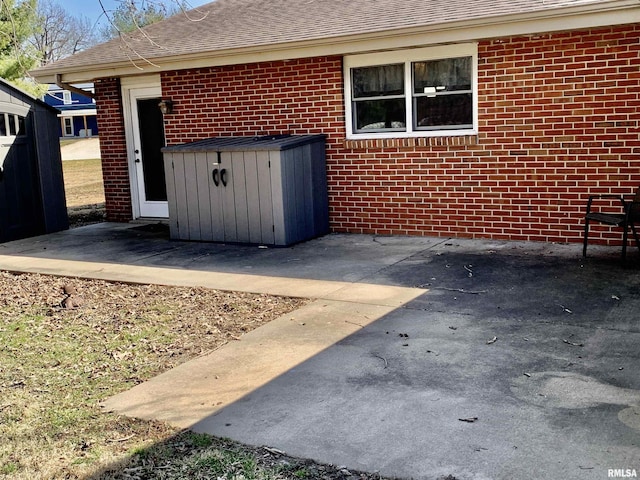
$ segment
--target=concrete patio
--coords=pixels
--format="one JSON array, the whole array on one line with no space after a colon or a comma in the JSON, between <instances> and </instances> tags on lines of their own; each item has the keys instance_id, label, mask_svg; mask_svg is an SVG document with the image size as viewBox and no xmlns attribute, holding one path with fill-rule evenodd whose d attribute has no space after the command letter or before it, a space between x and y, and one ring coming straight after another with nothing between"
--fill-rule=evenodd
<instances>
[{"instance_id":1,"label":"concrete patio","mask_svg":"<svg viewBox=\"0 0 640 480\"><path fill-rule=\"evenodd\" d=\"M587 260L581 258L581 246L552 244L359 235L330 235L284 249L169 241L165 228L143 225L106 223L0 245L0 269L132 282L149 282L308 297L314 299L307 306L245 335L242 339L105 401L105 408L131 416L158 419L253 445L267 445L296 456L396 477L434 479L451 476L457 479L604 479L610 469L640 469L640 274L637 251L630 250L628 265L620 265L618 248L590 247Z\"/></svg>"}]
</instances>

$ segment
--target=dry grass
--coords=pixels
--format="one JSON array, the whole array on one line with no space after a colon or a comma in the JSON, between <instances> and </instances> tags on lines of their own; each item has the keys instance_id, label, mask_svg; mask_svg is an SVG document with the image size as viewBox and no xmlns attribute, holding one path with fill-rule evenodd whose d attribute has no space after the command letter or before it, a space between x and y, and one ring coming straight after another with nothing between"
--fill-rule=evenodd
<instances>
[{"instance_id":1,"label":"dry grass","mask_svg":"<svg viewBox=\"0 0 640 480\"><path fill-rule=\"evenodd\" d=\"M90 160L71 160L63 162L63 170L65 185L65 190L68 207L77 207L87 205L104 203L105 200L104 193L102 172L100 159L94 159Z\"/></svg>"},{"instance_id":2,"label":"dry grass","mask_svg":"<svg viewBox=\"0 0 640 480\"><path fill-rule=\"evenodd\" d=\"M100 158L90 160L69 160L63 162L63 170L68 214L71 227L104 221L105 215L105 199L101 163Z\"/></svg>"},{"instance_id":3,"label":"dry grass","mask_svg":"<svg viewBox=\"0 0 640 480\"><path fill-rule=\"evenodd\" d=\"M165 424L139 421L102 412L99 406L100 401L116 393L127 389L178 364L213 350L254 328L302 305L305 300L259 295L227 293L200 288L182 288L124 284L84 280L74 280L38 275L15 275L0 271L0 337L3 347L0 351L0 446L0 477L35 480L44 479L81 478L103 471L115 462L124 462L111 476L127 478L125 470L131 454L141 454L152 445L170 441L178 432ZM68 309L60 307L65 285L78 291L71 298L82 299L80 308Z\"/></svg>"}]
</instances>

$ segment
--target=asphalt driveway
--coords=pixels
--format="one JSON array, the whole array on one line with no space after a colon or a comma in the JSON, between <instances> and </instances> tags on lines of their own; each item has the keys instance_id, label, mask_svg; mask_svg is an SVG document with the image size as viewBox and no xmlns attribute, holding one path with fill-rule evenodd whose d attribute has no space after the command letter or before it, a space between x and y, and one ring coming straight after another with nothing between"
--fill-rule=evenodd
<instances>
[{"instance_id":1,"label":"asphalt driveway","mask_svg":"<svg viewBox=\"0 0 640 480\"><path fill-rule=\"evenodd\" d=\"M168 241L164 232L132 225L106 224L0 245L0 268L132 281L151 281L314 297L310 306L248 334L241 340L104 402L107 408L132 416L161 419L253 445L267 445L297 456L396 477L434 479L609 479L609 469L640 470L640 271L635 250L625 268L618 261L618 249L590 248L590 259L582 260L580 245L565 245L357 235L331 235L288 248L275 249Z\"/></svg>"}]
</instances>

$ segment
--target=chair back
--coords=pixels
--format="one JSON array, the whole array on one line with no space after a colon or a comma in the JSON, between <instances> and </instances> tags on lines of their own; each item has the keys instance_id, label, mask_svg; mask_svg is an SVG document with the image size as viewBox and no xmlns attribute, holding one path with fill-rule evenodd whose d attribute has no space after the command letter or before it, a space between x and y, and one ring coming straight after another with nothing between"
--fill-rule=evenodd
<instances>
[{"instance_id":1,"label":"chair back","mask_svg":"<svg viewBox=\"0 0 640 480\"><path fill-rule=\"evenodd\" d=\"M632 202L633 202L630 208L629 215L630 220L635 221L640 221L640 187L638 187L633 198Z\"/></svg>"}]
</instances>

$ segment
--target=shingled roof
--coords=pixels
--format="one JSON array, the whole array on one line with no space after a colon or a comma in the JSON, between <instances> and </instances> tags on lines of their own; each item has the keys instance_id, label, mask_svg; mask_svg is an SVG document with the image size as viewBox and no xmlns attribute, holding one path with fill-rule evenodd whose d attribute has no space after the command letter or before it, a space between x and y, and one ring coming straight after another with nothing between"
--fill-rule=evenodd
<instances>
[{"instance_id":1,"label":"shingled roof","mask_svg":"<svg viewBox=\"0 0 640 480\"><path fill-rule=\"evenodd\" d=\"M607 15L624 11L625 24L640 21L640 3L636 0L218 0L185 13L181 13L128 36L99 45L34 71L34 77L43 80L63 73L70 81L91 80L99 75L161 70L164 66L174 68L177 61L199 60L198 65L233 63L254 55L256 59L273 58L275 51L282 51L281 58L295 57L291 50L297 47L315 48L314 53L334 52L349 53L349 48L337 48L338 44L380 37L390 38L408 34L421 34L426 45L430 42L428 35L433 32L447 30L469 31L472 27L483 26L487 32L493 25L497 36L501 25L527 23L531 31L535 24L552 19L572 19L579 16Z\"/></svg>"}]
</instances>

